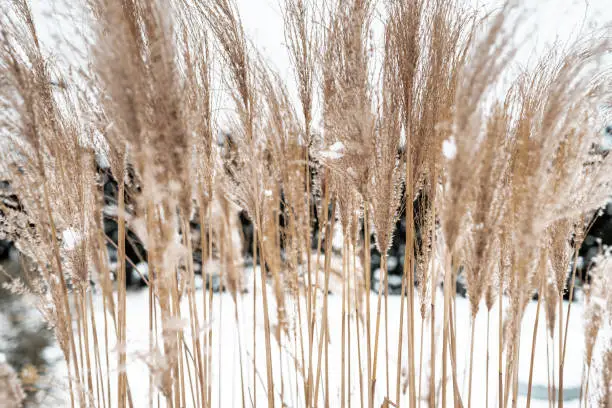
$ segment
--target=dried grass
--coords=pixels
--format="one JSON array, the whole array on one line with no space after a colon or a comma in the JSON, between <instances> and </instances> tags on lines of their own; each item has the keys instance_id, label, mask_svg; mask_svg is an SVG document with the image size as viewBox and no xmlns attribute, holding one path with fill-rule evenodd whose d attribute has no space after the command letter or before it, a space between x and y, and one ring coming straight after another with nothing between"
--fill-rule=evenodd
<instances>
[{"instance_id":1,"label":"dried grass","mask_svg":"<svg viewBox=\"0 0 612 408\"><path fill-rule=\"evenodd\" d=\"M65 75L41 49L28 0L19 0L2 7L0 39L0 132L10 147L0 153L0 172L8 176L21 204L1 207L0 235L12 238L34 266L27 286L14 281L13 291L38 295L38 308L53 328L67 364L71 406L134 406L127 371L110 369L112 357L120 368L128 364L126 269L126 230L136 233L147 249L149 310L149 405L162 398L168 406L212 407L217 364L213 339L222 345L223 323L208 325L222 310L213 308L212 284L196 297L194 249L201 251L201 273L211 279L216 267L224 289L232 294L238 346L241 406L267 401L269 408L296 400L307 407L332 406L331 374L341 367L340 406L373 407L375 399L384 395L387 406L398 406L404 393L411 408L422 404L424 331L430 335L428 406L447 405L447 378L451 379L454 406L473 401L471 360L468 392L464 396L457 383L455 282L460 268L464 271L472 316L471 351L473 355L475 321L484 300L487 310L487 374L490 312L498 301L498 406L517 405L520 333L524 311L534 292L539 294L532 343L531 372L540 310L543 301L550 341L558 340L559 395L548 398L561 400L570 306L563 322L561 307L564 290L573 296L577 251L586 231L585 217L605 202L611 188L612 158L592 150L605 116L599 107L610 99L609 74L599 63L610 42L601 31L544 56L537 65L518 74L501 101L495 95L516 52L517 9L511 2L484 18L454 1L390 2L382 15L384 46L377 50L371 37L378 4L364 0L336 1L326 4L303 0L287 0L283 9L286 42L294 70L298 104L287 86L246 38L236 3L231 0L176 1L88 0L91 21L87 69ZM609 262L604 253L594 270L586 298L586 348L583 399L610 405L610 344L601 334L610 325ZM389 339L387 255L402 211L407 223L397 362L389 359ZM113 281L102 221L105 210L96 171L102 157L119 186L114 212L119 228L117 282ZM237 211L244 210L254 225L253 258L262 271L247 289L239 240ZM243 290L252 290L254 328L262 305L265 340L265 382L258 361L257 331L243 332ZM371 313L370 233L383 257L375 320ZM220 147L215 141L221 128L213 112L219 96L228 98L231 107L223 121L230 135ZM341 313L341 356L330 355L329 314ZM332 243L336 222L343 231L341 257L333 252ZM330 286L342 295L342 311L329 310ZM212 90L214 66L219 63L224 91ZM100 296L104 306L103 322L94 311L94 298ZM420 346L417 351L415 326L421 316ZM195 220L201 225L198 237L188 235ZM437 331L442 331L442 350L435 348ZM384 364L385 379L377 379L378 363ZM385 331L384 358L378 340ZM443 311L436 304L436 296L443 296ZM390 395L395 363L395 395ZM102 291L92 294L90 280ZM407 371L403 393L399 379ZM401 368L404 347L408 366ZM319 111L323 129L316 129ZM116 357L108 349L117 343Z\"/></svg>"}]
</instances>

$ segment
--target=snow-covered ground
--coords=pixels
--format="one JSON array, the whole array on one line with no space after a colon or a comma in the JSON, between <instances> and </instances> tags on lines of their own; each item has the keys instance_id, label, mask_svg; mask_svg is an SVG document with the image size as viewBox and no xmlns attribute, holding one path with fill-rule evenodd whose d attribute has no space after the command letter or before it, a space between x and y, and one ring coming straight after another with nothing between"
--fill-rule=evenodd
<instances>
[{"instance_id":1,"label":"snow-covered ground","mask_svg":"<svg viewBox=\"0 0 612 408\"><path fill-rule=\"evenodd\" d=\"M206 323L213 329L213 406L228 407L241 406L240 361L238 326L240 330L245 383L249 386L253 383L252 347L253 319L252 308L253 300L252 293L244 293L238 300L240 326L235 323L233 299L229 294L215 294L213 300L214 320ZM128 293L127 344L128 362L127 371L135 407L148 407L149 371L145 361L149 351L148 328L148 291ZM572 307L565 368L565 407L578 407L578 391L582 375L583 347L582 306L576 302ZM281 386L284 390L283 407L303 407L303 396L296 398L296 382L292 356L296 353L295 344L283 338L282 368L278 344L273 338L274 375L276 396L279 403ZM339 406L340 396L341 338L341 296L332 294L328 297L330 316L330 406ZM485 407L487 314L484 305L476 319L472 395L472 407ZM456 301L457 319L457 336L458 384L467 407L470 328L469 302L459 296ZM547 394L547 358L545 318L543 307L540 311L533 382L532 407L548 407ZM536 312L536 301L527 306L521 335L518 406L525 406L533 330ZM400 301L400 296L390 296L389 301L389 345L390 395L395 397L396 368ZM257 400L261 405L266 402L265 344L261 298L257 299L258 307L256 320L258 377ZM498 354L497 306L491 312L490 327L489 406L497 406ZM386 366L384 329L384 320L381 320L375 406L380 406L386 393ZM353 404L359 404L359 393L357 345L353 321L351 352L351 397ZM57 386L53 400L56 407L65 406L67 386L63 362L55 367L52 382ZM429 324L427 320L423 353L423 398L426 398L429 354ZM439 356L442 339L440 328L442 313L439 303L436 318L437 324L436 339ZM417 354L415 363L418 385L420 319L417 318L415 336ZM405 382L407 373L406 339L404 334L401 383ZM117 345L111 339L111 370L116 370ZM276 322L273 295L269 288L270 311L272 328ZM96 298L96 314L99 328L103 318L101 299ZM372 322L376 315L376 294L372 294ZM452 397L452 381L447 386L449 402ZM252 391L249 387L246 391L248 407ZM365 337L361 335L361 351L365 348ZM183 303L184 316L188 316L187 303ZM439 363L435 375L440 379L441 367ZM298 392L301 393L302 382L298 377ZM201 292L197 297L197 304L202 305ZM191 344L189 329L185 343ZM405 395L400 406L405 406L408 402ZM365 371L366 361L362 353L362 364ZM297 342L297 356L301 356ZM549 357L552 366L553 358L551 353Z\"/></svg>"}]
</instances>

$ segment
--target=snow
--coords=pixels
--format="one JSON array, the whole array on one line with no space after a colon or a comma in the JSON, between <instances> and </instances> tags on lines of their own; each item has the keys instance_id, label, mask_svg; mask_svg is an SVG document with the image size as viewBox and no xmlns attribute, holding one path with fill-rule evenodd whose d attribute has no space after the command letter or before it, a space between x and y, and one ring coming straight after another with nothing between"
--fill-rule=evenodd
<instances>
[{"instance_id":1,"label":"snow","mask_svg":"<svg viewBox=\"0 0 612 408\"><path fill-rule=\"evenodd\" d=\"M149 272L148 263L146 262L139 262L136 266L136 268L143 276L148 277Z\"/></svg>"},{"instance_id":2,"label":"snow","mask_svg":"<svg viewBox=\"0 0 612 408\"><path fill-rule=\"evenodd\" d=\"M394 270L397 266L398 265L398 261L397 257L392 256L388 256L387 262L387 266L388 270Z\"/></svg>"},{"instance_id":3,"label":"snow","mask_svg":"<svg viewBox=\"0 0 612 408\"><path fill-rule=\"evenodd\" d=\"M213 321L204 321L203 316L199 315L200 323L213 329L213 406L241 407L240 360L242 356L246 388L252 384L253 329L252 292L239 295L235 305L229 293L213 295ZM127 336L128 378L133 391L134 407L148 406L149 372L147 362L152 358L149 352L148 325L147 313L149 300L148 291L128 292ZM582 374L583 351L582 306L575 303L572 308L566 358L565 380L566 408L577 407L579 401L575 397L579 388ZM292 352L300 347L283 336L283 354L274 338L272 344L273 370L277 400L280 406L281 381L285 390L284 401L287 407L301 407L303 399L302 390L298 387L299 397L296 393ZM331 406L340 406L341 328L342 296L329 295L330 342L329 346ZM556 342L547 337L543 307L540 311L535 357L532 407L547 407L547 345L550 353L557 353ZM470 306L467 299L456 298L458 384L465 403L468 393L468 381L470 326ZM478 407L485 406L487 313L484 305L475 320L473 406ZM520 338L519 397L518 406L524 406L528 378L532 336L537 304L531 301L526 309ZM390 395L395 396L396 369L400 302L400 296L390 296L388 301L389 329ZM264 406L266 401L265 382L266 356L261 295L259 290L255 327L257 338L256 361L260 377L257 382L257 401ZM497 304L490 313L489 404L496 407L498 370ZM385 394L386 362L385 358L384 315L381 314L381 331L375 400L375 406L381 406ZM354 319L351 318L353 335L351 346L351 380L350 397L353 404L359 404L359 374ZM423 399L428 387L429 321L425 320L423 352ZM439 356L441 346L442 292L437 295L436 334L436 348ZM59 389L68 390L65 378L65 366L63 362L55 367L56 378L52 380ZM271 326L276 326L276 307L272 289L268 286ZM111 372L117 371L117 344L111 339L109 346L111 358ZM404 332L402 348L402 383L408 367L406 337ZM102 323L103 317L101 297L95 296L96 320ZM415 333L417 345L416 366L418 380L418 356L421 321L417 315ZM371 293L371 315L374 322L376 314L376 293ZM188 326L184 330L186 344L192 345L193 334ZM183 320L189 316L188 304L185 300L181 305ZM176 320L172 327L177 330L185 327L185 321ZM435 375L440 379L441 365L439 357ZM447 384L448 398L452 398L452 381ZM202 293L198 291L195 304L202 304ZM297 306L289 301L285 307L291 311ZM408 396L402 395L401 406L406 406ZM238 308L238 324L233 313ZM362 367L366 368L366 360L362 355ZM241 332L242 344L237 343ZM199 335L203 336L207 332L203 329ZM418 300L414 310L419 310ZM504 298L504 309L508 306ZM247 395L253 391L247 388Z\"/></svg>"},{"instance_id":4,"label":"snow","mask_svg":"<svg viewBox=\"0 0 612 408\"><path fill-rule=\"evenodd\" d=\"M451 160L455 158L457 153L457 148L455 140L453 136L451 136L451 137L443 142L442 149L443 154L447 159Z\"/></svg>"},{"instance_id":5,"label":"snow","mask_svg":"<svg viewBox=\"0 0 612 408\"><path fill-rule=\"evenodd\" d=\"M612 150L612 133L608 132L607 131L603 137L603 140L601 144L600 149L603 151L608 151Z\"/></svg>"},{"instance_id":6,"label":"snow","mask_svg":"<svg viewBox=\"0 0 612 408\"><path fill-rule=\"evenodd\" d=\"M344 156L345 148L344 143L338 141L333 144L326 150L320 152L320 157L331 160L336 160L340 159Z\"/></svg>"},{"instance_id":7,"label":"snow","mask_svg":"<svg viewBox=\"0 0 612 408\"><path fill-rule=\"evenodd\" d=\"M102 169L110 169L110 162L107 153L103 151L99 150L95 153L96 164Z\"/></svg>"},{"instance_id":8,"label":"snow","mask_svg":"<svg viewBox=\"0 0 612 408\"><path fill-rule=\"evenodd\" d=\"M140 281L143 277L146 279L148 279L149 272L148 267L148 263L146 262L139 262L136 266L136 268L131 270L132 280L134 282Z\"/></svg>"},{"instance_id":9,"label":"snow","mask_svg":"<svg viewBox=\"0 0 612 408\"><path fill-rule=\"evenodd\" d=\"M64 249L69 250L73 250L81 242L82 238L79 232L73 229L68 228L62 232L62 240Z\"/></svg>"},{"instance_id":10,"label":"snow","mask_svg":"<svg viewBox=\"0 0 612 408\"><path fill-rule=\"evenodd\" d=\"M391 289L397 287L397 288L401 287L402 281L402 275L389 274L387 277L387 281ZM380 268L377 268L373 273L373 277L372 281L374 286L373 291L377 293L379 283L384 277Z\"/></svg>"},{"instance_id":11,"label":"snow","mask_svg":"<svg viewBox=\"0 0 612 408\"><path fill-rule=\"evenodd\" d=\"M332 238L332 247L334 250L341 251L343 247L344 241L344 235L340 223L336 223L334 226L334 232Z\"/></svg>"}]
</instances>

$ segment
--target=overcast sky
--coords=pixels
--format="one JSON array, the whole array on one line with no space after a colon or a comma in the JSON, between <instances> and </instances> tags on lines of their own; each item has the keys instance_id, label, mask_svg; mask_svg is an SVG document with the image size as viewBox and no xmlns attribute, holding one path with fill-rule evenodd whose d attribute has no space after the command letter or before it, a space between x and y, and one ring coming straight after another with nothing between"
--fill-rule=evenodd
<instances>
[{"instance_id":1,"label":"overcast sky","mask_svg":"<svg viewBox=\"0 0 612 408\"><path fill-rule=\"evenodd\" d=\"M568 38L582 26L586 28L612 22L612 0L524 0L518 1L526 11L525 16L527 21L523 24L530 34L528 40L524 44L526 49L535 46L542 47L556 39L564 40ZM236 0L248 36L274 65L281 70L288 68L288 61L284 41L281 11L282 0ZM71 34L78 25L84 23L78 17L78 8L82 1L68 0L30 0L44 41L49 48L55 49L57 42L55 36L61 34L74 38ZM464 0L474 6L485 9L492 9L500 4L501 0ZM69 18L58 17L58 12L71 14ZM386 0L381 0L377 2L383 5Z\"/></svg>"},{"instance_id":2,"label":"overcast sky","mask_svg":"<svg viewBox=\"0 0 612 408\"><path fill-rule=\"evenodd\" d=\"M517 63L524 64L535 60L554 40L562 43L577 37L580 31L612 23L612 0L519 0L518 2L525 11L515 40L519 47L519 51L515 59ZM281 7L284 0L236 0L247 35L270 65L284 78L291 93L295 93L293 75L284 41ZM55 55L58 60L66 59L69 64L77 63L78 58L70 56L72 51L66 43L78 40L77 32L87 24L79 15L79 4L83 4L84 0L31 0L32 6L42 41L50 53ZM490 10L502 4L500 0L464 0L474 6L485 10ZM384 5L386 1L405 1L403 0L378 0L379 4ZM63 42L60 38L69 39Z\"/></svg>"}]
</instances>

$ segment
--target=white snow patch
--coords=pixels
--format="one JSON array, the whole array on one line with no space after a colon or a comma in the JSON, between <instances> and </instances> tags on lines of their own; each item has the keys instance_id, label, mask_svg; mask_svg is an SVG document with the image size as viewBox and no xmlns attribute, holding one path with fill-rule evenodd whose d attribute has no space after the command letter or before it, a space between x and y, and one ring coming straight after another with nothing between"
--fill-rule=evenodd
<instances>
[{"instance_id":1,"label":"white snow patch","mask_svg":"<svg viewBox=\"0 0 612 408\"><path fill-rule=\"evenodd\" d=\"M131 270L131 277L133 282L136 282L142 280L143 276L146 280L148 277L148 264L145 262L141 262L136 265L136 268Z\"/></svg>"},{"instance_id":2,"label":"white snow patch","mask_svg":"<svg viewBox=\"0 0 612 408\"><path fill-rule=\"evenodd\" d=\"M335 224L334 233L332 239L332 246L334 250L338 250L339 251L342 249L344 241L344 235L342 229L342 227L338 223Z\"/></svg>"},{"instance_id":3,"label":"white snow patch","mask_svg":"<svg viewBox=\"0 0 612 408\"><path fill-rule=\"evenodd\" d=\"M388 277L388 285L391 287L397 287L401 286L402 282L402 276L400 275L395 275L389 274Z\"/></svg>"},{"instance_id":4,"label":"white snow patch","mask_svg":"<svg viewBox=\"0 0 612 408\"><path fill-rule=\"evenodd\" d=\"M64 358L64 356L60 348L58 347L47 347L43 350L42 354L43 358L48 362L52 364L55 362L60 361Z\"/></svg>"},{"instance_id":5,"label":"white snow patch","mask_svg":"<svg viewBox=\"0 0 612 408\"><path fill-rule=\"evenodd\" d=\"M451 160L455 158L457 153L457 148L455 140L453 136L451 136L451 137L443 142L442 148L443 154L447 159Z\"/></svg>"},{"instance_id":6,"label":"white snow patch","mask_svg":"<svg viewBox=\"0 0 612 408\"><path fill-rule=\"evenodd\" d=\"M139 262L136 266L136 268L141 275L145 277L148 277L149 273L148 263L146 262Z\"/></svg>"},{"instance_id":7,"label":"white snow patch","mask_svg":"<svg viewBox=\"0 0 612 408\"><path fill-rule=\"evenodd\" d=\"M63 245L66 250L72 250L81 242L82 238L81 234L77 231L73 229L67 228L69 229L64 230L62 234L62 239Z\"/></svg>"},{"instance_id":8,"label":"white snow patch","mask_svg":"<svg viewBox=\"0 0 612 408\"><path fill-rule=\"evenodd\" d=\"M194 281L195 289L198 290L204 288L204 281L201 275L195 275L194 277Z\"/></svg>"},{"instance_id":9,"label":"white snow patch","mask_svg":"<svg viewBox=\"0 0 612 408\"><path fill-rule=\"evenodd\" d=\"M393 270L397 267L398 263L398 261L397 257L391 256L389 256L387 260L387 266L388 270Z\"/></svg>"},{"instance_id":10,"label":"white snow patch","mask_svg":"<svg viewBox=\"0 0 612 408\"><path fill-rule=\"evenodd\" d=\"M110 167L110 162L107 153L104 151L96 151L95 156L96 161L98 165L101 169L109 169Z\"/></svg>"},{"instance_id":11,"label":"white snow patch","mask_svg":"<svg viewBox=\"0 0 612 408\"><path fill-rule=\"evenodd\" d=\"M338 141L331 145L327 150L321 151L320 155L324 158L332 160L336 160L341 158L344 156L345 148L344 144L342 142Z\"/></svg>"},{"instance_id":12,"label":"white snow patch","mask_svg":"<svg viewBox=\"0 0 612 408\"><path fill-rule=\"evenodd\" d=\"M612 134L607 132L603 135L603 139L600 148L603 151L608 151L612 150Z\"/></svg>"}]
</instances>

